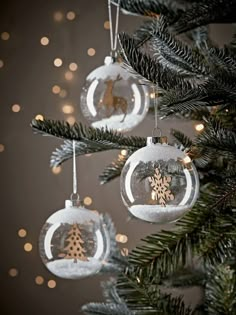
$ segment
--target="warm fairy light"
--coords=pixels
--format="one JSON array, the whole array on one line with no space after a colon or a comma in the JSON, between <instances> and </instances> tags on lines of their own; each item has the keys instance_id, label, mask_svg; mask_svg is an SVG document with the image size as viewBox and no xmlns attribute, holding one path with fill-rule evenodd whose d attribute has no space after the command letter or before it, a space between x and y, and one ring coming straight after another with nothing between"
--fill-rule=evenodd
<instances>
[{"instance_id":1,"label":"warm fairy light","mask_svg":"<svg viewBox=\"0 0 236 315\"><path fill-rule=\"evenodd\" d=\"M191 163L191 158L188 156L186 156L183 160L184 163L186 164Z\"/></svg>"},{"instance_id":2,"label":"warm fairy light","mask_svg":"<svg viewBox=\"0 0 236 315\"><path fill-rule=\"evenodd\" d=\"M12 111L16 113L18 113L21 109L20 105L19 104L16 104L12 105Z\"/></svg>"},{"instance_id":3,"label":"warm fairy light","mask_svg":"<svg viewBox=\"0 0 236 315\"><path fill-rule=\"evenodd\" d=\"M65 89L61 89L60 94L59 92L59 96L62 98L65 98L67 95L67 91Z\"/></svg>"},{"instance_id":4,"label":"warm fairy light","mask_svg":"<svg viewBox=\"0 0 236 315\"><path fill-rule=\"evenodd\" d=\"M76 16L75 12L71 11L68 11L66 15L66 18L71 21L75 19Z\"/></svg>"},{"instance_id":5,"label":"warm fairy light","mask_svg":"<svg viewBox=\"0 0 236 315\"><path fill-rule=\"evenodd\" d=\"M5 40L9 40L10 36L11 35L7 32L2 32L1 35L1 39L7 41Z\"/></svg>"},{"instance_id":6,"label":"warm fairy light","mask_svg":"<svg viewBox=\"0 0 236 315\"><path fill-rule=\"evenodd\" d=\"M94 48L90 48L87 50L87 54L90 56L94 56L96 52Z\"/></svg>"},{"instance_id":7,"label":"warm fairy light","mask_svg":"<svg viewBox=\"0 0 236 315\"><path fill-rule=\"evenodd\" d=\"M53 16L54 20L58 22L62 21L64 16L62 12L58 11L54 13Z\"/></svg>"},{"instance_id":8,"label":"warm fairy light","mask_svg":"<svg viewBox=\"0 0 236 315\"><path fill-rule=\"evenodd\" d=\"M73 62L69 64L69 69L72 71L76 71L78 69L78 65L74 62Z\"/></svg>"},{"instance_id":9,"label":"warm fairy light","mask_svg":"<svg viewBox=\"0 0 236 315\"><path fill-rule=\"evenodd\" d=\"M42 285L44 282L44 278L41 276L36 276L35 279L35 283L38 285Z\"/></svg>"},{"instance_id":10,"label":"warm fairy light","mask_svg":"<svg viewBox=\"0 0 236 315\"><path fill-rule=\"evenodd\" d=\"M43 121L44 119L43 115L39 114L38 113L35 117L36 120L40 120Z\"/></svg>"},{"instance_id":11,"label":"warm fairy light","mask_svg":"<svg viewBox=\"0 0 236 315\"><path fill-rule=\"evenodd\" d=\"M92 198L88 196L86 197L85 197L83 201L85 205L89 206L90 205L92 204Z\"/></svg>"},{"instance_id":12,"label":"warm fairy light","mask_svg":"<svg viewBox=\"0 0 236 315\"><path fill-rule=\"evenodd\" d=\"M109 21L105 21L104 24L104 29L109 30L110 28L110 22Z\"/></svg>"},{"instance_id":13,"label":"warm fairy light","mask_svg":"<svg viewBox=\"0 0 236 315\"><path fill-rule=\"evenodd\" d=\"M42 37L40 40L41 45L46 46L49 44L49 38L47 37Z\"/></svg>"},{"instance_id":14,"label":"warm fairy light","mask_svg":"<svg viewBox=\"0 0 236 315\"><path fill-rule=\"evenodd\" d=\"M196 132L197 131L202 131L204 129L204 125L202 123L195 125Z\"/></svg>"},{"instance_id":15,"label":"warm fairy light","mask_svg":"<svg viewBox=\"0 0 236 315\"><path fill-rule=\"evenodd\" d=\"M56 286L56 281L54 280L49 280L47 284L49 288L55 288Z\"/></svg>"},{"instance_id":16,"label":"warm fairy light","mask_svg":"<svg viewBox=\"0 0 236 315\"><path fill-rule=\"evenodd\" d=\"M128 153L128 151L124 149L122 150L121 151L121 155L126 156Z\"/></svg>"},{"instance_id":17,"label":"warm fairy light","mask_svg":"<svg viewBox=\"0 0 236 315\"><path fill-rule=\"evenodd\" d=\"M0 61L0 67L1 69L4 65L4 63L1 59Z\"/></svg>"},{"instance_id":18,"label":"warm fairy light","mask_svg":"<svg viewBox=\"0 0 236 315\"><path fill-rule=\"evenodd\" d=\"M116 241L120 243L127 243L128 239L129 238L125 235L121 234L117 234L116 237Z\"/></svg>"},{"instance_id":19,"label":"warm fairy light","mask_svg":"<svg viewBox=\"0 0 236 315\"><path fill-rule=\"evenodd\" d=\"M61 90L60 86L56 85L55 84L52 88L53 95L54 94L59 94Z\"/></svg>"},{"instance_id":20,"label":"warm fairy light","mask_svg":"<svg viewBox=\"0 0 236 315\"><path fill-rule=\"evenodd\" d=\"M150 93L150 98L153 99L155 98L155 93L153 92L154 93Z\"/></svg>"},{"instance_id":21,"label":"warm fairy light","mask_svg":"<svg viewBox=\"0 0 236 315\"><path fill-rule=\"evenodd\" d=\"M62 108L63 113L66 114L72 114L74 111L74 107L71 105L66 104L66 106L65 104Z\"/></svg>"},{"instance_id":22,"label":"warm fairy light","mask_svg":"<svg viewBox=\"0 0 236 315\"><path fill-rule=\"evenodd\" d=\"M57 174L61 173L62 169L61 166L56 166L58 167L53 167L52 169L52 173L56 175L59 175Z\"/></svg>"},{"instance_id":23,"label":"warm fairy light","mask_svg":"<svg viewBox=\"0 0 236 315\"><path fill-rule=\"evenodd\" d=\"M0 144L0 153L4 151L5 150L5 146L2 144Z\"/></svg>"},{"instance_id":24,"label":"warm fairy light","mask_svg":"<svg viewBox=\"0 0 236 315\"><path fill-rule=\"evenodd\" d=\"M10 268L8 272L9 276L14 277L18 276L18 272L19 273L17 269L15 268L11 268L11 270Z\"/></svg>"},{"instance_id":25,"label":"warm fairy light","mask_svg":"<svg viewBox=\"0 0 236 315\"><path fill-rule=\"evenodd\" d=\"M26 237L27 233L27 231L26 230L22 228L23 229L19 229L18 232L18 236L22 238Z\"/></svg>"},{"instance_id":26,"label":"warm fairy light","mask_svg":"<svg viewBox=\"0 0 236 315\"><path fill-rule=\"evenodd\" d=\"M58 58L55 58L54 60L54 64L57 68L58 67L62 66L62 62L63 64L62 59Z\"/></svg>"},{"instance_id":27,"label":"warm fairy light","mask_svg":"<svg viewBox=\"0 0 236 315\"><path fill-rule=\"evenodd\" d=\"M74 124L76 120L74 116L70 116L65 120L71 125L73 125Z\"/></svg>"},{"instance_id":28,"label":"warm fairy light","mask_svg":"<svg viewBox=\"0 0 236 315\"><path fill-rule=\"evenodd\" d=\"M128 256L129 251L128 248L122 248L121 251L121 255L124 256Z\"/></svg>"},{"instance_id":29,"label":"warm fairy light","mask_svg":"<svg viewBox=\"0 0 236 315\"><path fill-rule=\"evenodd\" d=\"M66 71L65 74L65 79L69 81L73 79L74 75L71 71Z\"/></svg>"},{"instance_id":30,"label":"warm fairy light","mask_svg":"<svg viewBox=\"0 0 236 315\"><path fill-rule=\"evenodd\" d=\"M139 277L136 277L137 282L140 283L141 281Z\"/></svg>"},{"instance_id":31,"label":"warm fairy light","mask_svg":"<svg viewBox=\"0 0 236 315\"><path fill-rule=\"evenodd\" d=\"M25 243L24 246L24 250L27 252L33 251L32 250L33 247L31 243Z\"/></svg>"}]
</instances>

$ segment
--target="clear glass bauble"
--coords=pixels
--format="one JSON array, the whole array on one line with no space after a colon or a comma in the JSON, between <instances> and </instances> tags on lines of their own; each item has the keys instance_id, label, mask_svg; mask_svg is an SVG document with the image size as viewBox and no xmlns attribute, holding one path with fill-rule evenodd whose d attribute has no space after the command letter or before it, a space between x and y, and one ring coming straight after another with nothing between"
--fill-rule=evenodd
<instances>
[{"instance_id":1,"label":"clear glass bauble","mask_svg":"<svg viewBox=\"0 0 236 315\"><path fill-rule=\"evenodd\" d=\"M101 270L103 264L109 255L110 249L110 245L108 233L99 215L83 207L72 206L68 200L65 208L54 213L48 218L41 231L39 239L39 247L40 255L44 264L50 272L58 277L69 279L78 279L95 274Z\"/></svg>"},{"instance_id":2,"label":"clear glass bauble","mask_svg":"<svg viewBox=\"0 0 236 315\"><path fill-rule=\"evenodd\" d=\"M197 199L199 192L199 178L195 167L188 156L182 151L165 143L153 143L154 138L150 137L148 140L148 145L138 150L128 158L123 168L121 175L121 194L123 201L133 216L146 221L156 223L169 223L178 220L188 211L192 208Z\"/></svg>"},{"instance_id":3,"label":"clear glass bauble","mask_svg":"<svg viewBox=\"0 0 236 315\"><path fill-rule=\"evenodd\" d=\"M142 83L133 75L123 68L121 64L117 62L116 63L112 57L106 57L104 65L97 68L88 75L82 90L80 102L83 115L90 123L92 127L99 128L106 127L110 130L115 130L121 132L129 131L139 124L144 118L149 108L149 90L147 86Z\"/></svg>"}]
</instances>

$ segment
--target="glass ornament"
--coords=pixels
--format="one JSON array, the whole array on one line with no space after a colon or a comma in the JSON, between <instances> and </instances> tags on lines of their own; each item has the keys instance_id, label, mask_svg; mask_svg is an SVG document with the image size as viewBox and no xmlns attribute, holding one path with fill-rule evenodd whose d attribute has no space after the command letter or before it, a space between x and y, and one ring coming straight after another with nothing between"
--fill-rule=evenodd
<instances>
[{"instance_id":1,"label":"glass ornament","mask_svg":"<svg viewBox=\"0 0 236 315\"><path fill-rule=\"evenodd\" d=\"M198 198L199 190L199 179L197 171L190 158L184 152L173 146L167 144L167 137L147 137L147 146L138 150L128 158L122 170L120 183L121 191L121 195L124 203L133 216L146 221L156 223L169 223L179 219L192 208Z\"/></svg>"},{"instance_id":2,"label":"glass ornament","mask_svg":"<svg viewBox=\"0 0 236 315\"><path fill-rule=\"evenodd\" d=\"M106 56L104 65L97 68L88 75L82 90L80 102L82 112L85 118L91 123L92 127L99 128L106 127L110 130L115 130L121 132L129 131L139 124L144 118L149 108L149 90L147 86L143 84L133 75L123 68L121 64L117 62L115 58Z\"/></svg>"},{"instance_id":3,"label":"glass ornament","mask_svg":"<svg viewBox=\"0 0 236 315\"><path fill-rule=\"evenodd\" d=\"M73 206L73 204L70 200L66 200L66 207L54 213L48 218L41 231L39 239L39 247L40 255L44 264L50 272L58 277L69 279L78 279L95 274L100 271L110 252L110 239L106 228L98 214L87 209L81 206Z\"/></svg>"}]
</instances>

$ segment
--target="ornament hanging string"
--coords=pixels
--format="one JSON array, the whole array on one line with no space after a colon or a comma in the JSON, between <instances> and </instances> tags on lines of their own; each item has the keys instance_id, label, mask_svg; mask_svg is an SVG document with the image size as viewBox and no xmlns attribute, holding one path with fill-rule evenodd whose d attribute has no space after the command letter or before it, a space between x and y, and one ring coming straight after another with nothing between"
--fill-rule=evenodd
<instances>
[{"instance_id":1,"label":"ornament hanging string","mask_svg":"<svg viewBox=\"0 0 236 315\"><path fill-rule=\"evenodd\" d=\"M162 132L160 128L158 126L158 93L156 88L153 84L153 88L154 102L154 110L155 124L152 132L152 136L154 136L155 132L155 131L159 131L159 136L160 138L162 136Z\"/></svg>"},{"instance_id":2,"label":"ornament hanging string","mask_svg":"<svg viewBox=\"0 0 236 315\"><path fill-rule=\"evenodd\" d=\"M111 50L111 54L115 52L117 48L118 31L119 21L120 4L120 0L118 1L117 6L116 14L115 27L115 35L113 35L113 25L112 21L111 4L111 0L108 0L108 12L109 16L110 30L110 34Z\"/></svg>"},{"instance_id":3,"label":"ornament hanging string","mask_svg":"<svg viewBox=\"0 0 236 315\"><path fill-rule=\"evenodd\" d=\"M71 200L74 204L75 203L79 201L79 195L77 191L77 178L76 163L76 159L75 144L75 140L72 141L73 153L73 193L71 195Z\"/></svg>"}]
</instances>

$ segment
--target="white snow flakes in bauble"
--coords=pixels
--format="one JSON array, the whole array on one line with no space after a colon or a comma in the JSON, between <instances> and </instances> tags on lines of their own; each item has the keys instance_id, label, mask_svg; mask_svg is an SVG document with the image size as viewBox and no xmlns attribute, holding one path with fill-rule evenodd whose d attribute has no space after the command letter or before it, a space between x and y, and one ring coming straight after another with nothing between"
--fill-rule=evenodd
<instances>
[{"instance_id":1,"label":"white snow flakes in bauble","mask_svg":"<svg viewBox=\"0 0 236 315\"><path fill-rule=\"evenodd\" d=\"M110 252L110 245L108 233L99 215L81 206L72 206L71 201L66 201L66 208L53 213L47 220L42 229L40 234L39 243L40 255L45 265L49 271L58 277L69 279L77 279L86 277L98 273L101 269Z\"/></svg>"},{"instance_id":2,"label":"white snow flakes in bauble","mask_svg":"<svg viewBox=\"0 0 236 315\"><path fill-rule=\"evenodd\" d=\"M117 62L115 58L106 56L104 65L99 67L90 73L87 77L84 86L82 90L80 103L82 112L86 119L91 123L92 127L100 128L104 127L121 132L129 131L139 124L144 119L149 107L149 92L147 87L143 84L133 75L124 69L121 64Z\"/></svg>"},{"instance_id":3,"label":"white snow flakes in bauble","mask_svg":"<svg viewBox=\"0 0 236 315\"><path fill-rule=\"evenodd\" d=\"M199 180L197 171L190 158L182 151L173 146L167 145L165 137L159 138L165 143L156 143L158 137L148 137L147 146L140 149L130 156L123 169L121 175L121 194L123 201L133 216L146 221L156 223L167 223L175 221L179 219L188 211L192 208L197 199L199 192Z\"/></svg>"}]
</instances>

